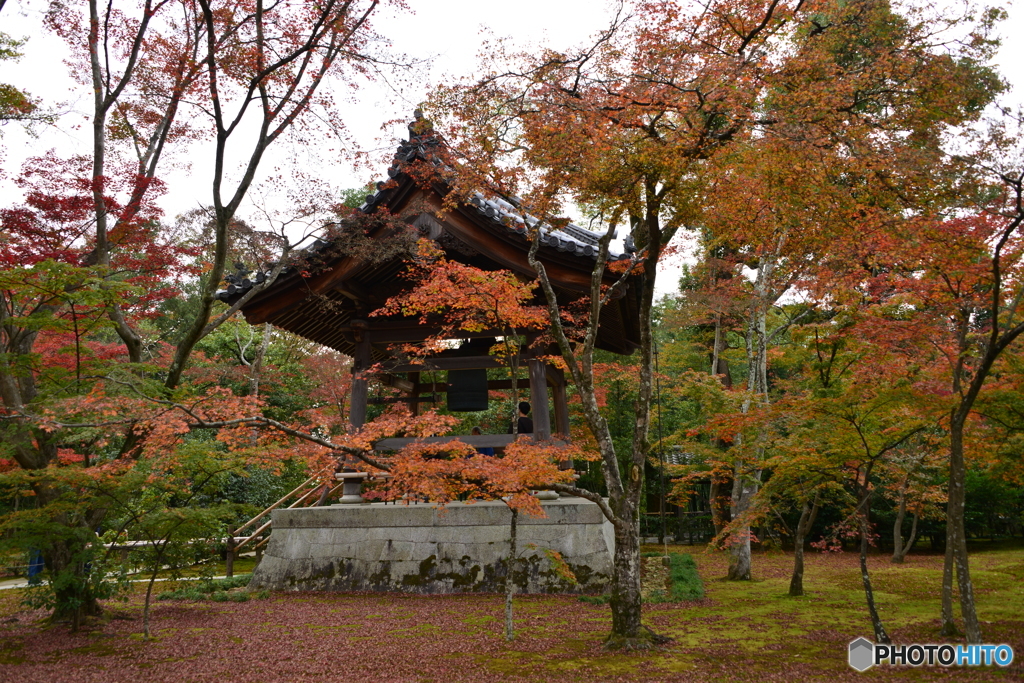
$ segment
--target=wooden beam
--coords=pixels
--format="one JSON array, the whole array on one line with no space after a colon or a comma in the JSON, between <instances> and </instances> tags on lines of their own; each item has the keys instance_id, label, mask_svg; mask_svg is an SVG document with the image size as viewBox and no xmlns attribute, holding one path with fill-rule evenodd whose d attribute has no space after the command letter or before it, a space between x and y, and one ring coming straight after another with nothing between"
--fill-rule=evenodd
<instances>
[{"instance_id":1,"label":"wooden beam","mask_svg":"<svg viewBox=\"0 0 1024 683\"><path fill-rule=\"evenodd\" d=\"M271 288L257 296L243 308L243 313L249 324L258 324L267 321L290 308L303 302L312 292L323 293L347 279L366 264L360 259L347 256L335 262L318 274L308 278L303 278L294 273L290 273L284 278L280 278Z\"/></svg>"},{"instance_id":2,"label":"wooden beam","mask_svg":"<svg viewBox=\"0 0 1024 683\"><path fill-rule=\"evenodd\" d=\"M560 385L564 386L566 383L566 376L564 371L552 364L547 364L545 368L548 386L556 386Z\"/></svg>"},{"instance_id":3,"label":"wooden beam","mask_svg":"<svg viewBox=\"0 0 1024 683\"><path fill-rule=\"evenodd\" d=\"M385 373L383 374L379 374L375 377L380 383L400 390L407 393L413 393L416 389L416 385L412 382L406 379L403 379L391 374Z\"/></svg>"},{"instance_id":4,"label":"wooden beam","mask_svg":"<svg viewBox=\"0 0 1024 683\"><path fill-rule=\"evenodd\" d=\"M335 285L334 289L348 298L357 302L368 302L372 304L376 307L380 307L384 303L378 295L368 290L362 285L354 280L350 279L343 283Z\"/></svg>"},{"instance_id":5,"label":"wooden beam","mask_svg":"<svg viewBox=\"0 0 1024 683\"><path fill-rule=\"evenodd\" d=\"M412 363L404 363L384 364L384 370L391 373L406 372L428 372L432 370L472 369L505 367L493 356L452 356L426 359Z\"/></svg>"},{"instance_id":6,"label":"wooden beam","mask_svg":"<svg viewBox=\"0 0 1024 683\"><path fill-rule=\"evenodd\" d=\"M420 322L419 318L407 318L371 318L368 322L368 329L373 332L374 342L380 344L422 341L430 337L436 337L442 333L442 328ZM470 339L502 336L505 332L501 330L487 329L478 331L461 331L453 333L452 339ZM349 330L347 326L338 329Z\"/></svg>"},{"instance_id":7,"label":"wooden beam","mask_svg":"<svg viewBox=\"0 0 1024 683\"><path fill-rule=\"evenodd\" d=\"M435 383L420 383L416 385L415 390L417 392L447 393L449 385L444 382L439 382ZM487 384L488 390L508 390L512 388L512 380L489 380ZM530 384L529 380L521 377L518 381L518 388L522 389L529 388Z\"/></svg>"},{"instance_id":8,"label":"wooden beam","mask_svg":"<svg viewBox=\"0 0 1024 683\"><path fill-rule=\"evenodd\" d=\"M514 436L510 434L485 434L476 436L472 435L463 435L417 438L390 438L379 441L374 444L374 450L397 450L414 443L422 443L435 444L452 442L456 440L476 448L503 448L514 442ZM537 434L531 435L518 435L522 438L528 439L536 438ZM566 445L564 440L554 440L554 445Z\"/></svg>"},{"instance_id":9,"label":"wooden beam","mask_svg":"<svg viewBox=\"0 0 1024 683\"><path fill-rule=\"evenodd\" d=\"M382 397L374 397L366 399L369 405L384 405L400 403L438 403L443 400L439 396L429 395L427 396L418 396L414 397L404 396Z\"/></svg>"}]
</instances>

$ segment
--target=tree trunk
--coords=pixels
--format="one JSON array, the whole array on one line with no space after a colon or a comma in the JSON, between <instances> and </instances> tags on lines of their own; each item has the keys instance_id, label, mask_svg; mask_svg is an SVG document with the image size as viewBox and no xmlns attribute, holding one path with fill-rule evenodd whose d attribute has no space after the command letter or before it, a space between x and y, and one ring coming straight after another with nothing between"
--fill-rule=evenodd
<instances>
[{"instance_id":1,"label":"tree trunk","mask_svg":"<svg viewBox=\"0 0 1024 683\"><path fill-rule=\"evenodd\" d=\"M804 595L803 583L804 567L804 545L806 536L813 524L818 513L820 492L816 492L813 505L805 501L802 508L801 516L796 528L794 554L794 566L789 591L789 596L796 597Z\"/></svg>"},{"instance_id":2,"label":"tree trunk","mask_svg":"<svg viewBox=\"0 0 1024 683\"><path fill-rule=\"evenodd\" d=\"M904 556L913 548L917 540L919 515L916 511L913 517L910 535L906 544L904 547Z\"/></svg>"},{"instance_id":3,"label":"tree trunk","mask_svg":"<svg viewBox=\"0 0 1024 683\"><path fill-rule=\"evenodd\" d=\"M517 530L518 510L513 508L511 512L509 554L507 562L507 573L505 585L505 636L507 641L511 642L514 638L513 607L513 598L515 591L515 569L517 554Z\"/></svg>"},{"instance_id":4,"label":"tree trunk","mask_svg":"<svg viewBox=\"0 0 1024 683\"><path fill-rule=\"evenodd\" d=\"M956 571L957 582L960 593L960 602L965 634L968 644L982 644L982 637L976 611L972 583L970 578L964 521L965 493L965 468L963 450L963 436L965 413L961 418L960 411L951 419L950 432L950 469L948 489L947 520L947 556L952 552L953 565Z\"/></svg>"},{"instance_id":5,"label":"tree trunk","mask_svg":"<svg viewBox=\"0 0 1024 683\"><path fill-rule=\"evenodd\" d=\"M902 528L906 510L906 495L907 481L901 488L897 513L893 528L893 534L894 550L892 558L892 563L902 563L904 558L905 552L903 544L903 539Z\"/></svg>"},{"instance_id":6,"label":"tree trunk","mask_svg":"<svg viewBox=\"0 0 1024 683\"><path fill-rule=\"evenodd\" d=\"M641 621L641 595L639 534L625 527L635 526L633 523L615 527L615 548L613 560L613 578L611 590L610 604L612 616L612 632L605 645L611 649L638 649L640 640L643 636L643 629Z\"/></svg>"},{"instance_id":7,"label":"tree trunk","mask_svg":"<svg viewBox=\"0 0 1024 683\"><path fill-rule=\"evenodd\" d=\"M99 615L102 610L89 585L85 563L81 558L85 548L77 549L62 539L52 543L44 552L45 564L50 573L55 596L55 606L52 619L56 621L66 619L70 619L73 631L77 631L86 617ZM62 579L70 580L53 581L59 575L63 575Z\"/></svg>"},{"instance_id":8,"label":"tree trunk","mask_svg":"<svg viewBox=\"0 0 1024 683\"><path fill-rule=\"evenodd\" d=\"M868 570L867 559L869 532L869 500L862 498L862 510L860 518L860 566L863 586L874 633L875 643L887 644L891 642L878 614L873 594L873 590ZM871 494L866 492L865 497Z\"/></svg>"},{"instance_id":9,"label":"tree trunk","mask_svg":"<svg viewBox=\"0 0 1024 683\"><path fill-rule=\"evenodd\" d=\"M767 310L774 300L769 287L775 267L774 257L767 255L762 258L754 285L755 294L747 320L746 351L748 360L747 397L742 404L742 412L747 415L756 399L762 406L768 404L767 368ZM750 509L758 492L761 476L760 464L764 456L764 448L758 445L755 451L752 465L738 459L734 463L734 477L732 501L732 518L734 523ZM727 578L731 580L751 580L750 523L742 519L739 528L734 527L730 541L730 562ZM742 440L738 435L735 442L738 446ZM780 238L779 249L785 240L784 236ZM747 469L751 470L751 474L745 474Z\"/></svg>"},{"instance_id":10,"label":"tree trunk","mask_svg":"<svg viewBox=\"0 0 1024 683\"><path fill-rule=\"evenodd\" d=\"M721 482L716 477L712 476L709 491L709 505L715 537L720 536L724 528L723 519L723 512L718 500L720 493Z\"/></svg>"},{"instance_id":11,"label":"tree trunk","mask_svg":"<svg viewBox=\"0 0 1024 683\"><path fill-rule=\"evenodd\" d=\"M711 374L719 378L723 386L727 389L732 389L732 381L727 359L724 358L722 354L727 347L725 334L723 333L720 314L716 314L715 329L715 337L714 341L711 364Z\"/></svg>"},{"instance_id":12,"label":"tree trunk","mask_svg":"<svg viewBox=\"0 0 1024 683\"><path fill-rule=\"evenodd\" d=\"M86 541L81 539L92 532L79 535L73 532L82 522L72 522L73 516L58 513L51 521L70 527L73 533L59 534L46 546L41 549L45 566L49 571L55 599L53 620L70 619L73 630L77 630L85 617L99 615L101 609L88 580L85 557L87 552ZM14 419L0 425L0 438L21 468L31 471L42 471L56 460L61 433L34 429L26 420ZM30 352L39 332L12 332L13 327L8 326L4 331L7 341L0 354L0 398L4 407L19 412L36 397L35 377L30 373L17 373L9 364L8 356ZM33 485L36 505L43 508L57 501L61 494L42 479L37 479ZM102 520L102 511L87 512L84 516L90 521ZM6 307L5 302L0 299L0 322L4 322Z\"/></svg>"},{"instance_id":13,"label":"tree trunk","mask_svg":"<svg viewBox=\"0 0 1024 683\"><path fill-rule=\"evenodd\" d=\"M751 532L749 522L743 522L731 532L729 542L730 562L727 576L728 580L751 580ZM734 472L732 515L734 521L743 516L751 507L759 488L761 471L757 470L749 475L744 474L741 470L743 465L742 461L737 461Z\"/></svg>"},{"instance_id":14,"label":"tree trunk","mask_svg":"<svg viewBox=\"0 0 1024 683\"><path fill-rule=\"evenodd\" d=\"M941 631L942 636L950 637L961 635L956 625L953 610L953 546L947 542L945 552L942 584L941 617L942 624Z\"/></svg>"},{"instance_id":15,"label":"tree trunk","mask_svg":"<svg viewBox=\"0 0 1024 683\"><path fill-rule=\"evenodd\" d=\"M709 496L709 503L714 531L716 537L720 536L729 520L726 519L728 512L728 500L723 501L721 490L723 482L719 481L718 478L713 476L710 487Z\"/></svg>"},{"instance_id":16,"label":"tree trunk","mask_svg":"<svg viewBox=\"0 0 1024 683\"><path fill-rule=\"evenodd\" d=\"M150 617L151 597L153 586L157 577L161 564L159 556L155 564L154 570L148 583L144 606L143 625L144 636L148 641L151 637L150 628Z\"/></svg>"},{"instance_id":17,"label":"tree trunk","mask_svg":"<svg viewBox=\"0 0 1024 683\"><path fill-rule=\"evenodd\" d=\"M264 359L270 344L272 327L269 323L264 323L261 342L256 351L255 356L250 368L249 385L249 395L259 397L260 386L262 375Z\"/></svg>"},{"instance_id":18,"label":"tree trunk","mask_svg":"<svg viewBox=\"0 0 1024 683\"><path fill-rule=\"evenodd\" d=\"M894 552L892 558L892 562L898 564L902 564L906 556L916 541L917 529L919 515L914 512L910 535L904 544L902 534L902 524L905 511L905 503L902 499L900 508L894 528Z\"/></svg>"},{"instance_id":19,"label":"tree trunk","mask_svg":"<svg viewBox=\"0 0 1024 683\"><path fill-rule=\"evenodd\" d=\"M576 385L588 426L596 441L602 457L602 472L608 491L608 501L591 496L614 527L615 543L610 603L612 618L612 631L605 644L608 649L646 649L669 640L642 626L641 609L638 509L643 489L643 470L650 448L648 438L653 387L653 349L652 316L658 259L661 247L672 235L663 235L660 224L660 177L645 178L646 204L644 216L631 216L634 242L646 248L643 262L645 273L638 299L638 321L640 333L637 398L635 405L636 417L632 448L628 458L619 458L606 418L601 413L594 383L593 358L603 300L607 296L602 289L603 265L606 261L611 231L599 242L597 261L599 265L592 273L589 321L582 346L571 343L562 326L558 298L544 265L537 257L541 240L533 240L527 259L537 274L548 305L550 328Z\"/></svg>"},{"instance_id":20,"label":"tree trunk","mask_svg":"<svg viewBox=\"0 0 1024 683\"><path fill-rule=\"evenodd\" d=\"M64 513L57 514L50 518L52 523L67 528L68 533L61 533L42 549L44 562L50 573L49 581L54 591L54 605L53 620L70 619L73 630L77 631L85 617L96 616L101 613L101 608L90 584L88 564L90 559L89 542L96 539L92 530L105 514L103 510L89 512L84 510L81 516ZM39 508L60 504L61 493L44 482L37 482L33 489L36 494L36 501Z\"/></svg>"},{"instance_id":21,"label":"tree trunk","mask_svg":"<svg viewBox=\"0 0 1024 683\"><path fill-rule=\"evenodd\" d=\"M808 502L805 502L802 509L800 519L797 526L794 541L794 563L789 590L789 595L793 597L798 597L804 595L803 583L804 565L804 541L805 537L804 530L806 521L810 514Z\"/></svg>"}]
</instances>

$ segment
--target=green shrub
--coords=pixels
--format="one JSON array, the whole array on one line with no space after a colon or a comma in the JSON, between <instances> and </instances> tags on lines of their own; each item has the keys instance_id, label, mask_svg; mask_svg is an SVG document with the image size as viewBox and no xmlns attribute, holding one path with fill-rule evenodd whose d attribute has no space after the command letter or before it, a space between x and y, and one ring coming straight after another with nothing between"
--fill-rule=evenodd
<instances>
[{"instance_id":1,"label":"green shrub","mask_svg":"<svg viewBox=\"0 0 1024 683\"><path fill-rule=\"evenodd\" d=\"M242 574L235 577L215 580L204 580L192 585L173 591L164 591L157 596L157 600L178 600L197 601L207 599L220 602L231 600L241 602L248 600L248 593L228 594L230 589L247 586L251 578L251 574Z\"/></svg>"},{"instance_id":2,"label":"green shrub","mask_svg":"<svg viewBox=\"0 0 1024 683\"><path fill-rule=\"evenodd\" d=\"M671 597L673 601L700 600L705 595L702 581L697 571L696 564L692 556L688 554L674 553L669 556L670 560Z\"/></svg>"},{"instance_id":3,"label":"green shrub","mask_svg":"<svg viewBox=\"0 0 1024 683\"><path fill-rule=\"evenodd\" d=\"M195 587L191 587L170 591L164 591L157 595L157 600L181 600L196 601L204 599L205 594Z\"/></svg>"},{"instance_id":4,"label":"green shrub","mask_svg":"<svg viewBox=\"0 0 1024 683\"><path fill-rule=\"evenodd\" d=\"M203 582L210 585L210 592L219 591L225 591L235 588L247 586L251 579L252 574L241 574L234 577L214 580Z\"/></svg>"},{"instance_id":5,"label":"green shrub","mask_svg":"<svg viewBox=\"0 0 1024 683\"><path fill-rule=\"evenodd\" d=\"M609 603L610 596L606 595L582 595L577 598L581 602L600 605Z\"/></svg>"},{"instance_id":6,"label":"green shrub","mask_svg":"<svg viewBox=\"0 0 1024 683\"><path fill-rule=\"evenodd\" d=\"M696 564L691 555L682 553L671 553L669 557L669 577L671 588L668 594L660 590L652 591L648 602L653 604L669 602L676 602L698 600L704 598L704 590L702 581L697 572ZM650 557L658 554L644 554Z\"/></svg>"}]
</instances>

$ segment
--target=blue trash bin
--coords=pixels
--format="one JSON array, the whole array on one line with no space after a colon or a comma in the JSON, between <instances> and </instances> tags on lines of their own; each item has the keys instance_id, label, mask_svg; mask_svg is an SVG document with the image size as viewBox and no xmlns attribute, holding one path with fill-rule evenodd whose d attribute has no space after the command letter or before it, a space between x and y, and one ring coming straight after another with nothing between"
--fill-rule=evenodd
<instances>
[{"instance_id":1,"label":"blue trash bin","mask_svg":"<svg viewBox=\"0 0 1024 683\"><path fill-rule=\"evenodd\" d=\"M41 581L41 574L44 569L44 564L42 552L36 549L31 549L29 552L28 579L30 585L38 585Z\"/></svg>"}]
</instances>

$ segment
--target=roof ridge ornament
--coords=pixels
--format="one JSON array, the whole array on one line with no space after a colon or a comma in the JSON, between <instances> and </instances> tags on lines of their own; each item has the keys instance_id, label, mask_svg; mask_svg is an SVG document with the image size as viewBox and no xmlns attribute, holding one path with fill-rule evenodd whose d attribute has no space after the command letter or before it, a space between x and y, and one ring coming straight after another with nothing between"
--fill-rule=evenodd
<instances>
[{"instance_id":1,"label":"roof ridge ornament","mask_svg":"<svg viewBox=\"0 0 1024 683\"><path fill-rule=\"evenodd\" d=\"M425 118L421 108L416 108L413 114L414 119L408 126L410 137L410 145L417 139L433 136L434 132L433 124L429 119Z\"/></svg>"}]
</instances>

